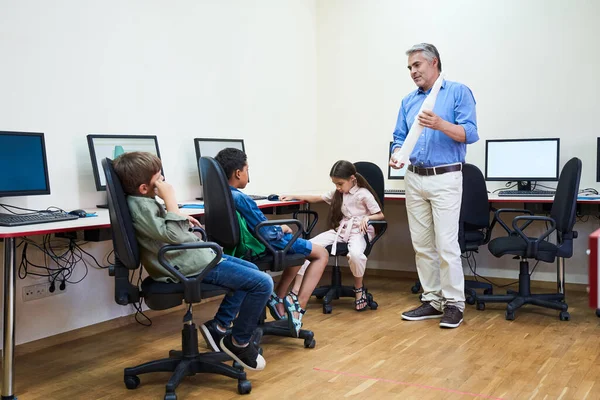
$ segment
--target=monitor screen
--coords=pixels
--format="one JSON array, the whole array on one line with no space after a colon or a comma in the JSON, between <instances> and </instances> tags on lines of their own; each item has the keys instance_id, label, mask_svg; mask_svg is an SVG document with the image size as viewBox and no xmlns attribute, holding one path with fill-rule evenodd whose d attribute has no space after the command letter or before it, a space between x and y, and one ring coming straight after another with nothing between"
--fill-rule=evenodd
<instances>
[{"instance_id":1,"label":"monitor screen","mask_svg":"<svg viewBox=\"0 0 600 400\"><path fill-rule=\"evenodd\" d=\"M44 133L8 132L0 132L0 171L2 171L0 177L0 197L50 194L50 190L47 163L44 137Z\"/></svg>"},{"instance_id":2,"label":"monitor screen","mask_svg":"<svg viewBox=\"0 0 600 400\"><path fill-rule=\"evenodd\" d=\"M194 140L197 159L196 160L198 165L199 177L200 175L200 169L198 161L201 157L210 157L214 158L220 151L226 148L235 148L240 150L245 153L245 148L243 139L219 139L211 138L207 139L203 138L195 138ZM201 178L200 178L200 182L202 185Z\"/></svg>"},{"instance_id":3,"label":"monitor screen","mask_svg":"<svg viewBox=\"0 0 600 400\"><path fill-rule=\"evenodd\" d=\"M104 158L114 159L125 152L139 151L152 153L160 158L157 136L151 135L119 135L97 134L87 135L89 149L93 170L96 187L98 191L106 190L106 185L105 176L102 169L101 162Z\"/></svg>"},{"instance_id":4,"label":"monitor screen","mask_svg":"<svg viewBox=\"0 0 600 400\"><path fill-rule=\"evenodd\" d=\"M399 169L395 169L390 166L388 161L388 179L404 179L405 174L408 166L408 164L406 164L403 168ZM389 150L388 154L388 158L387 160L389 161L391 157L391 149L393 142L390 142Z\"/></svg>"},{"instance_id":5,"label":"monitor screen","mask_svg":"<svg viewBox=\"0 0 600 400\"><path fill-rule=\"evenodd\" d=\"M486 180L491 181L557 181L559 176L559 156L560 142L559 138L549 138L547 139L521 139L499 140L486 140L486 162L485 166Z\"/></svg>"}]
</instances>

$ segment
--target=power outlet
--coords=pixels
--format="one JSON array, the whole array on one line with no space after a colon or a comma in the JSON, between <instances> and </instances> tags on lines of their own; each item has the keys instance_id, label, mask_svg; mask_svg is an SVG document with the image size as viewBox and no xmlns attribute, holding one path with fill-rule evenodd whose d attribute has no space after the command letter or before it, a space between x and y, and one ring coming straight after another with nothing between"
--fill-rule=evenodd
<instances>
[{"instance_id":1,"label":"power outlet","mask_svg":"<svg viewBox=\"0 0 600 400\"><path fill-rule=\"evenodd\" d=\"M43 298L65 292L66 289L61 291L58 289L58 285L55 286L55 291L50 293L50 282L46 282L42 283L23 287L22 292L23 301L25 302Z\"/></svg>"}]
</instances>

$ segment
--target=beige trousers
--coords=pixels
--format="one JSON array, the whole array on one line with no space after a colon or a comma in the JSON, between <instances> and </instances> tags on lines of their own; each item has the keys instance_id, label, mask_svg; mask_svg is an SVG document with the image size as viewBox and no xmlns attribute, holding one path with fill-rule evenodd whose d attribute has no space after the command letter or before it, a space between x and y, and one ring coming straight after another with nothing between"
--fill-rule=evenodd
<instances>
[{"instance_id":1,"label":"beige trousers","mask_svg":"<svg viewBox=\"0 0 600 400\"><path fill-rule=\"evenodd\" d=\"M348 238L348 253L347 257L352 274L357 277L362 277L365 273L367 258L364 254L364 251L366 247L364 236L358 229L353 228ZM324 247L331 245L337 240L341 242L343 241L342 237L337 236L336 231L332 229L316 236L309 240L314 244L320 245ZM310 262L306 261L298 272L299 276L304 274Z\"/></svg>"},{"instance_id":2,"label":"beige trousers","mask_svg":"<svg viewBox=\"0 0 600 400\"><path fill-rule=\"evenodd\" d=\"M423 300L428 301L435 309L442 311L445 305L454 305L464 312L464 279L458 235L459 219L462 197L462 171L450 172L440 175L422 176L408 170L405 175L406 197L406 206L413 247L416 254L416 264L419 278L423 288Z\"/></svg>"}]
</instances>

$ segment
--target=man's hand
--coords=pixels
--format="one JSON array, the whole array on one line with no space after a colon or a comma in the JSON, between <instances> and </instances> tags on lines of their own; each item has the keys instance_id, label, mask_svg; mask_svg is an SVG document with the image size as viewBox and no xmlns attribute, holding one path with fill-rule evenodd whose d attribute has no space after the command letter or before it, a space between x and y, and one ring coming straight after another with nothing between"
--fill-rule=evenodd
<instances>
[{"instance_id":1,"label":"man's hand","mask_svg":"<svg viewBox=\"0 0 600 400\"><path fill-rule=\"evenodd\" d=\"M441 118L431 111L425 110L418 115L418 120L420 125L424 127L430 128L436 130L443 131L444 125L448 122Z\"/></svg>"},{"instance_id":2,"label":"man's hand","mask_svg":"<svg viewBox=\"0 0 600 400\"><path fill-rule=\"evenodd\" d=\"M284 234L291 233L289 234L293 233L293 231L289 226L285 225L281 225L281 228Z\"/></svg>"},{"instance_id":3,"label":"man's hand","mask_svg":"<svg viewBox=\"0 0 600 400\"><path fill-rule=\"evenodd\" d=\"M405 164L398 161L395 156L400 150L400 148L397 148L392 154L389 161L389 166L390 166L394 169L401 169L403 168Z\"/></svg>"}]
</instances>

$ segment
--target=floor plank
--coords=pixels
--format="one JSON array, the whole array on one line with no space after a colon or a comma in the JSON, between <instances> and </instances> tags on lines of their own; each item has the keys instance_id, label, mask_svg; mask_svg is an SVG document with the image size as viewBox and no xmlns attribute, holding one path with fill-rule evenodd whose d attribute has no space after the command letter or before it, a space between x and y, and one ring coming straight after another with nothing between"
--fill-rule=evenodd
<instances>
[{"instance_id":1,"label":"floor plank","mask_svg":"<svg viewBox=\"0 0 600 400\"><path fill-rule=\"evenodd\" d=\"M370 277L367 282L379 305L378 311L354 312L351 298L335 301L332 315L323 315L318 300L312 299L304 321L306 327L315 331L316 349L304 349L300 340L285 338L265 337L262 344L267 364L265 371L248 373L253 387L251 396L238 396L236 382L228 378L210 375L187 377L177 391L178 399L234 399L241 398L274 399L374 398L425 399L600 399L600 319L588 307L585 293L575 292L568 295L572 321L560 322L558 312L528 306L517 312L515 321L505 321L503 305L489 303L483 313L468 305L463 326L453 330L439 329L437 320L410 322L400 320L401 312L418 304L418 296L410 293L411 280ZM155 317L151 328L133 324L20 356L16 360L16 393L20 399L162 399L169 374L157 373L141 377L142 383L138 389L129 392L123 385L123 368L166 356L169 350L179 348L182 312ZM219 303L211 302L194 307L194 317L198 323L213 316Z\"/></svg>"}]
</instances>

